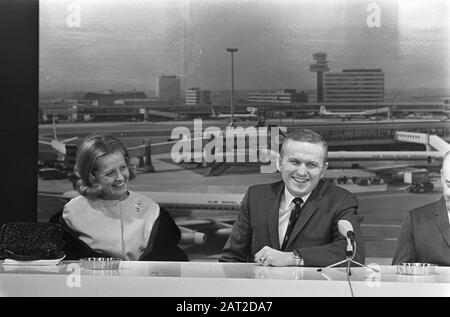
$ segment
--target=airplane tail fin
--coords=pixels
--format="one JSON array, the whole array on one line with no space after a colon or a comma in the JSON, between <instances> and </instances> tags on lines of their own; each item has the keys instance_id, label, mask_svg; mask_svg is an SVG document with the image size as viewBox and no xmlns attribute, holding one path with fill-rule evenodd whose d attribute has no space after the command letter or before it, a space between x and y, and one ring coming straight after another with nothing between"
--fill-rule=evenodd
<instances>
[{"instance_id":1,"label":"airplane tail fin","mask_svg":"<svg viewBox=\"0 0 450 317\"><path fill-rule=\"evenodd\" d=\"M254 126L255 127L264 127L266 123L266 111L264 110L260 112L258 116L257 121Z\"/></svg>"},{"instance_id":2,"label":"airplane tail fin","mask_svg":"<svg viewBox=\"0 0 450 317\"><path fill-rule=\"evenodd\" d=\"M320 107L320 113L323 114L327 113L326 107L323 105Z\"/></svg>"},{"instance_id":3,"label":"airplane tail fin","mask_svg":"<svg viewBox=\"0 0 450 317\"><path fill-rule=\"evenodd\" d=\"M57 139L56 126L56 118L54 117L53 116L52 120L53 134L54 140L59 140Z\"/></svg>"},{"instance_id":4,"label":"airplane tail fin","mask_svg":"<svg viewBox=\"0 0 450 317\"><path fill-rule=\"evenodd\" d=\"M211 107L211 110L212 116L218 116L218 114L214 107Z\"/></svg>"}]
</instances>

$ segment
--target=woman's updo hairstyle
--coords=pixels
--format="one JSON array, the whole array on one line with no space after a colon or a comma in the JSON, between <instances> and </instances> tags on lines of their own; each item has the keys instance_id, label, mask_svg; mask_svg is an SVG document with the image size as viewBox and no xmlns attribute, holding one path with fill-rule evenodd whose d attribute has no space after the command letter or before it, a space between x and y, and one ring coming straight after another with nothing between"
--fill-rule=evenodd
<instances>
[{"instance_id":1,"label":"woman's updo hairstyle","mask_svg":"<svg viewBox=\"0 0 450 317\"><path fill-rule=\"evenodd\" d=\"M100 158L113 153L118 152L122 153L130 173L129 180L135 179L135 175L130 167L130 159L128 151L121 141L115 137L109 134L100 134L86 137L82 142L78 150L76 160L74 171L75 175L79 178L75 183L75 187L81 195L94 198L101 194L102 190L102 186L96 182L94 175L97 167L97 160Z\"/></svg>"}]
</instances>

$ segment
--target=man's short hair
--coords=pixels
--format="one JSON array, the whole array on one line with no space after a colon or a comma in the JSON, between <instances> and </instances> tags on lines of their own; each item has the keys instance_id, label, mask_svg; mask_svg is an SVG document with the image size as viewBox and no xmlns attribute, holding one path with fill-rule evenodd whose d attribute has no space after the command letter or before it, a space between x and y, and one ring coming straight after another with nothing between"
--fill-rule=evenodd
<instances>
[{"instance_id":1,"label":"man's short hair","mask_svg":"<svg viewBox=\"0 0 450 317\"><path fill-rule=\"evenodd\" d=\"M321 144L324 148L325 152L324 163L328 162L327 161L328 147L327 143L323 137L318 133L312 130L303 128L301 128L296 130L289 133L285 138L281 147L280 153L280 157L283 157L283 152L284 152L283 148L285 143L289 140L302 142L306 142L314 144Z\"/></svg>"}]
</instances>

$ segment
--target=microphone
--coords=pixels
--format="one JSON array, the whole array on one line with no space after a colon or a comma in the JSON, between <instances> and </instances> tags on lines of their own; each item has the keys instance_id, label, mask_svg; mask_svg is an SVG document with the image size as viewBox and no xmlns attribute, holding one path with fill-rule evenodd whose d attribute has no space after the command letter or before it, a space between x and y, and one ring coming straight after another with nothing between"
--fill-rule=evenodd
<instances>
[{"instance_id":1,"label":"microphone","mask_svg":"<svg viewBox=\"0 0 450 317\"><path fill-rule=\"evenodd\" d=\"M338 228L340 233L347 238L353 240L355 239L355 234L353 230L352 224L347 220L339 220L338 223Z\"/></svg>"},{"instance_id":2,"label":"microphone","mask_svg":"<svg viewBox=\"0 0 450 317\"><path fill-rule=\"evenodd\" d=\"M349 221L345 220L339 220L338 223L338 227L339 231L342 235L346 237L347 243L346 256L348 257L352 256L353 252L353 246L351 242L352 241L354 241L355 236L352 225Z\"/></svg>"}]
</instances>

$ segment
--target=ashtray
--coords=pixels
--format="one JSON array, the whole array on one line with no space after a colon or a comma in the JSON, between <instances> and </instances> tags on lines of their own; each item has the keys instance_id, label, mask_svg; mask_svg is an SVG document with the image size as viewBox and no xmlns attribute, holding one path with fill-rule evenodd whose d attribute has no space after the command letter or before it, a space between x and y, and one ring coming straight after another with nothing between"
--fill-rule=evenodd
<instances>
[{"instance_id":1,"label":"ashtray","mask_svg":"<svg viewBox=\"0 0 450 317\"><path fill-rule=\"evenodd\" d=\"M436 266L435 264L425 263L401 263L396 265L399 274L406 275L427 275L434 274L435 272Z\"/></svg>"},{"instance_id":2,"label":"ashtray","mask_svg":"<svg viewBox=\"0 0 450 317\"><path fill-rule=\"evenodd\" d=\"M84 258L80 259L80 263L83 268L91 270L117 270L119 267L121 259L119 258L109 258L101 257L97 258L93 257L91 258Z\"/></svg>"}]
</instances>

